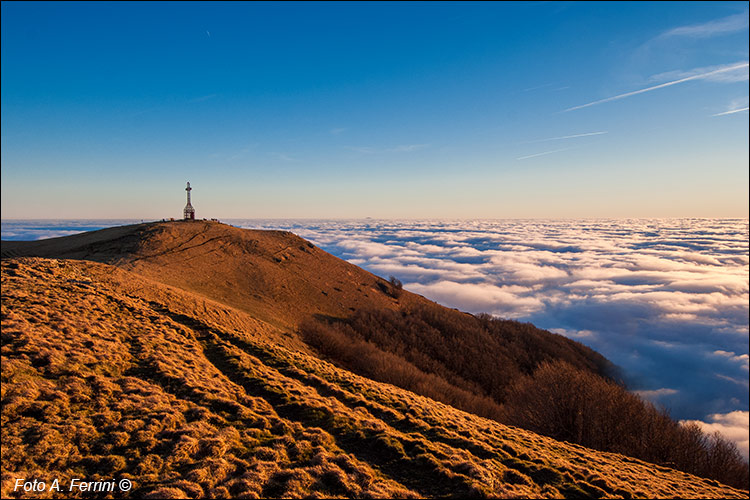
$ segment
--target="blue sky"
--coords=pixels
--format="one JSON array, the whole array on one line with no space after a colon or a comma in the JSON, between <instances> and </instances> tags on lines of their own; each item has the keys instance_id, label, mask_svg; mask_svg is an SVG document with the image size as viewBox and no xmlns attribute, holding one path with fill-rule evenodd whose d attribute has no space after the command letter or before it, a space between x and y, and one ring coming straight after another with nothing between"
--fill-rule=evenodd
<instances>
[{"instance_id":1,"label":"blue sky","mask_svg":"<svg viewBox=\"0 0 750 500\"><path fill-rule=\"evenodd\" d=\"M481 217L748 217L748 2L518 3L134 3L2 2L2 218L157 218L182 216L185 181L191 181L197 217Z\"/></svg>"}]
</instances>

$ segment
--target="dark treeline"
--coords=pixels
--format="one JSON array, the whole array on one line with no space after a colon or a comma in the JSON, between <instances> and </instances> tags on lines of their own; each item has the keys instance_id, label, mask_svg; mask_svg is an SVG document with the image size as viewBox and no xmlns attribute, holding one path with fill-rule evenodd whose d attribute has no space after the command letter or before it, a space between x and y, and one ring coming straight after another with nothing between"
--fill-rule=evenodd
<instances>
[{"instance_id":1,"label":"dark treeline","mask_svg":"<svg viewBox=\"0 0 750 500\"><path fill-rule=\"evenodd\" d=\"M500 420L505 423L521 427L561 440L577 443L590 448L632 456L646 461L679 469L699 476L708 477L738 488L748 489L749 471L735 444L718 434L706 435L696 423L682 425L673 420L665 410L661 410L620 386L593 373L576 368L563 361L543 362L532 375L526 375L517 380L509 390Z\"/></svg>"},{"instance_id":2,"label":"dark treeline","mask_svg":"<svg viewBox=\"0 0 750 500\"><path fill-rule=\"evenodd\" d=\"M475 316L434 305L421 305L402 311L359 311L346 321L309 320L301 325L300 331L305 341L327 357L353 371L373 379L392 384L471 412L555 438L600 450L620 453L713 479L744 489L748 488L748 468L734 444L717 435L707 436L695 425L679 425L666 413L628 392L617 382L613 365L595 351L564 337L541 330L528 323L497 319L487 315Z\"/></svg>"}]
</instances>

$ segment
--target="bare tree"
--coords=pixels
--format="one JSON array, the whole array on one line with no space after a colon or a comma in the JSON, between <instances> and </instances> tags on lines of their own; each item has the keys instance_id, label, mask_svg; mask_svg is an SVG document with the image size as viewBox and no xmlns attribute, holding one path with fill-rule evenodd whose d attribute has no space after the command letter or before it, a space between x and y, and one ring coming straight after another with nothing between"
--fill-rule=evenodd
<instances>
[{"instance_id":1,"label":"bare tree","mask_svg":"<svg viewBox=\"0 0 750 500\"><path fill-rule=\"evenodd\" d=\"M389 295L395 298L399 298L402 294L403 284L399 279L394 276L389 276Z\"/></svg>"}]
</instances>

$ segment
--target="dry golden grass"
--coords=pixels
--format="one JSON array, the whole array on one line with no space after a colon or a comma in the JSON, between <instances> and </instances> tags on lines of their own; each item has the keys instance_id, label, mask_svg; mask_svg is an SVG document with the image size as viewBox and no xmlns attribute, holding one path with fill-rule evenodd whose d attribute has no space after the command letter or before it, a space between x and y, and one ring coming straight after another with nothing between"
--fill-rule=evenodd
<instances>
[{"instance_id":1,"label":"dry golden grass","mask_svg":"<svg viewBox=\"0 0 750 500\"><path fill-rule=\"evenodd\" d=\"M136 498L271 497L459 497L746 498L748 494L711 481L615 454L596 452L491 421L397 388L360 377L310 355L284 328L299 313L278 305L255 317L249 307L237 308L222 300L220 286L209 298L174 287L177 274L166 280L147 270L138 275L110 265L86 261L15 258L2 260L2 497L32 497L12 490L17 477L49 480L130 478L135 488L123 496ZM347 310L348 301L325 311L332 314ZM292 300L295 292L286 298L281 291L275 300Z\"/></svg>"},{"instance_id":2,"label":"dry golden grass","mask_svg":"<svg viewBox=\"0 0 750 500\"><path fill-rule=\"evenodd\" d=\"M247 313L258 319L283 329L293 329L303 319L313 315L348 317L352 311L365 307L393 309L402 304L426 301L422 297L406 292L397 299L382 292L390 286L385 280L331 255L290 232L238 229L221 223L201 221L189 222L178 221L116 227L59 238L29 242L3 242L2 256L31 256L82 259L113 264L159 282L192 292Z\"/></svg>"}]
</instances>

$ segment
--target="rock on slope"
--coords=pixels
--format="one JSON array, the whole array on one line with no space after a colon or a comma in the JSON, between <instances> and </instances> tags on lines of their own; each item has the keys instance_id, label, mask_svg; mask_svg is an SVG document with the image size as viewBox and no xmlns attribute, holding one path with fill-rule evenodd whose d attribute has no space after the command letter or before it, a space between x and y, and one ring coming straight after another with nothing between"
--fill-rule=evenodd
<instances>
[{"instance_id":1,"label":"rock on slope","mask_svg":"<svg viewBox=\"0 0 750 500\"><path fill-rule=\"evenodd\" d=\"M52 480L129 478L135 487L122 496L181 497L226 496L236 497L361 496L383 497L482 496L519 497L619 497L744 498L748 494L701 478L618 455L597 452L483 419L400 389L356 376L298 349L286 328L300 312L261 295L236 307L222 299L231 292L230 284L216 283L201 295L179 282L179 259L189 259L211 235L195 234L191 243L158 256L156 240L139 237L111 246L65 240L70 257L88 257L102 262L32 258L2 259L2 497L31 497L12 490L17 478ZM243 266L285 266L283 255L319 255L307 264L320 263L321 277L315 269L299 269L303 284L264 283L283 300L328 291L323 285L340 287L342 298L326 302L324 314L341 314L372 296L388 307L389 297L375 293L379 279L350 265L351 283L339 283L330 256L287 233L266 233L252 237L268 237L255 262L249 256ZM233 243L223 239L215 259L231 259ZM176 226L158 225L150 229L166 241ZM211 277L211 269L203 276L181 278L196 284ZM20 253L17 245L3 245L3 254ZM255 287L240 291L247 298L259 293ZM127 255L116 250L132 243ZM319 307L307 301L300 309Z\"/></svg>"}]
</instances>

